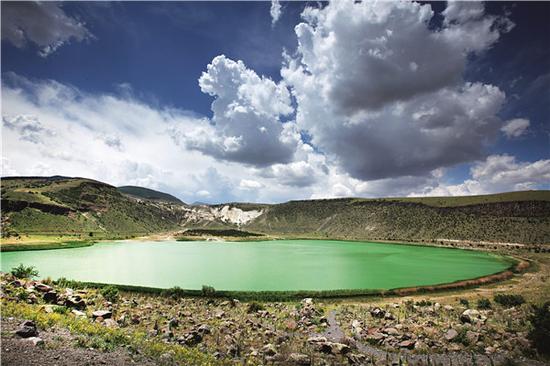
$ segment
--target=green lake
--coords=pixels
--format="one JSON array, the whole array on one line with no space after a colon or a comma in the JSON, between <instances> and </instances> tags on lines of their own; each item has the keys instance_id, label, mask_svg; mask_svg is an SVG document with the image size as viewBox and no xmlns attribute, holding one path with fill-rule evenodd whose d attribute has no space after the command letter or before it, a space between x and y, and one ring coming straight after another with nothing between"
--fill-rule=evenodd
<instances>
[{"instance_id":1,"label":"green lake","mask_svg":"<svg viewBox=\"0 0 550 366\"><path fill-rule=\"evenodd\" d=\"M237 290L250 291L364 289L385 289L446 283L492 274L504 270L512 264L508 259L483 252L396 244L318 240L282 240L276 241L241 242L187 242L165 241L158 242L122 241L99 243L89 247L52 250L7 252L1 253L1 270L7 271L21 263L36 266L41 277L64 278L83 281L167 288L178 286L185 289L199 289L204 285L212 286L218 290Z\"/></svg>"}]
</instances>

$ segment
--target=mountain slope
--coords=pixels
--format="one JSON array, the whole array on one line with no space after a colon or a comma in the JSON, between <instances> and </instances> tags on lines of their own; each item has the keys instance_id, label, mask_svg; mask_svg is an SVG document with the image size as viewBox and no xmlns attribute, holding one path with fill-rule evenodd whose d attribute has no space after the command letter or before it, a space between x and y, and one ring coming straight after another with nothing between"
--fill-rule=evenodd
<instances>
[{"instance_id":1,"label":"mountain slope","mask_svg":"<svg viewBox=\"0 0 550 366\"><path fill-rule=\"evenodd\" d=\"M156 232L177 229L181 216L180 212L169 205L158 203L142 202L123 195L114 187L104 183L84 178L49 177L23 177L19 178L2 178L2 220L3 236L12 233L26 234L39 233L85 234L93 236L106 237L122 236Z\"/></svg>"},{"instance_id":2,"label":"mountain slope","mask_svg":"<svg viewBox=\"0 0 550 366\"><path fill-rule=\"evenodd\" d=\"M185 204L179 199L169 194L146 188L137 186L122 186L117 188L118 191L124 194L132 196L136 198L149 200L154 201L160 201L179 204Z\"/></svg>"},{"instance_id":3,"label":"mountain slope","mask_svg":"<svg viewBox=\"0 0 550 366\"><path fill-rule=\"evenodd\" d=\"M346 239L401 240L417 241L443 239L528 243L550 243L550 191L526 191L482 196L460 197L450 197L370 199L357 199L353 198L326 200L294 201L272 206L256 219L243 227L251 230L282 235L326 237Z\"/></svg>"},{"instance_id":4,"label":"mountain slope","mask_svg":"<svg viewBox=\"0 0 550 366\"><path fill-rule=\"evenodd\" d=\"M139 187L118 189L105 183L83 178L51 177L2 178L2 236L29 234L68 234L110 238L190 229L211 228L226 229L235 228L282 237L309 237L343 239L373 240L432 241L442 239L520 243L531 244L550 243L550 191L515 192L484 196L366 199L355 198L295 201L272 205L266 204L235 203L207 206L189 206L169 195Z\"/></svg>"}]
</instances>

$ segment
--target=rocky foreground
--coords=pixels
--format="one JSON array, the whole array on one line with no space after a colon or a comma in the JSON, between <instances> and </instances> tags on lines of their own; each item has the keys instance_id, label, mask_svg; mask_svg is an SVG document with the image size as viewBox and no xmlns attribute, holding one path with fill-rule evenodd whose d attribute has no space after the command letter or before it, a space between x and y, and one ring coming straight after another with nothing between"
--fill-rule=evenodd
<instances>
[{"instance_id":1,"label":"rocky foreground","mask_svg":"<svg viewBox=\"0 0 550 366\"><path fill-rule=\"evenodd\" d=\"M78 364L74 356L85 357L86 364L207 364L362 365L372 364L391 365L500 365L544 365L529 338L531 306L525 303L504 306L480 297L475 301L448 297L442 303L425 300L400 299L390 302L348 303L318 302L308 298L298 302L242 302L232 299L181 298L133 293L120 293L115 289L81 289L67 287L67 283L18 279L9 274L2 274L2 364L32 364Z\"/></svg>"}]
</instances>

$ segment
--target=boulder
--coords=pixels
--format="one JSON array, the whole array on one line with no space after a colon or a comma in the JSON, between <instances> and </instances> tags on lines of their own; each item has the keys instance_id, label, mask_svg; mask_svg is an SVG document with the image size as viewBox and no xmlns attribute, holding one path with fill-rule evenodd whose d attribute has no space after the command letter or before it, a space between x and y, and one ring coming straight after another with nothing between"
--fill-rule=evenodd
<instances>
[{"instance_id":1,"label":"boulder","mask_svg":"<svg viewBox=\"0 0 550 366\"><path fill-rule=\"evenodd\" d=\"M376 307L370 311L371 316L375 317L376 318L384 318L386 313L386 312L378 307Z\"/></svg>"},{"instance_id":2,"label":"boulder","mask_svg":"<svg viewBox=\"0 0 550 366\"><path fill-rule=\"evenodd\" d=\"M94 319L100 317L104 319L108 319L112 317L112 312L107 310L97 310L93 312L92 311L92 316Z\"/></svg>"},{"instance_id":3,"label":"boulder","mask_svg":"<svg viewBox=\"0 0 550 366\"><path fill-rule=\"evenodd\" d=\"M288 360L292 363L299 365L307 366L311 365L311 359L308 355L299 353L291 353L289 356Z\"/></svg>"},{"instance_id":4,"label":"boulder","mask_svg":"<svg viewBox=\"0 0 550 366\"><path fill-rule=\"evenodd\" d=\"M34 346L40 346L44 345L44 341L40 338L35 336L27 338L26 337L25 341L33 345Z\"/></svg>"},{"instance_id":5,"label":"boulder","mask_svg":"<svg viewBox=\"0 0 550 366\"><path fill-rule=\"evenodd\" d=\"M39 283L38 283L34 286L38 291L43 292L49 292L53 290L53 288L52 287L45 284Z\"/></svg>"},{"instance_id":6,"label":"boulder","mask_svg":"<svg viewBox=\"0 0 550 366\"><path fill-rule=\"evenodd\" d=\"M458 332L454 329L450 329L446 332L445 337L445 339L450 342L454 340L458 335Z\"/></svg>"},{"instance_id":7,"label":"boulder","mask_svg":"<svg viewBox=\"0 0 550 366\"><path fill-rule=\"evenodd\" d=\"M307 342L313 344L321 343L325 343L327 342L327 338L326 337L318 336L314 336L307 339Z\"/></svg>"},{"instance_id":8,"label":"boulder","mask_svg":"<svg viewBox=\"0 0 550 366\"><path fill-rule=\"evenodd\" d=\"M395 328L389 327L391 328L386 328L382 331L385 333L389 335L395 336L399 335L399 331Z\"/></svg>"},{"instance_id":9,"label":"boulder","mask_svg":"<svg viewBox=\"0 0 550 366\"><path fill-rule=\"evenodd\" d=\"M210 334L211 332L210 327L208 325L204 324L202 324L195 330L202 335Z\"/></svg>"},{"instance_id":10,"label":"boulder","mask_svg":"<svg viewBox=\"0 0 550 366\"><path fill-rule=\"evenodd\" d=\"M43 294L43 300L48 303L56 303L58 299L57 293L54 291L49 291Z\"/></svg>"},{"instance_id":11,"label":"boulder","mask_svg":"<svg viewBox=\"0 0 550 366\"><path fill-rule=\"evenodd\" d=\"M332 342L327 342L327 344L330 348L331 349L331 353L337 355L343 355L348 353L352 350L351 349L348 345L340 343Z\"/></svg>"},{"instance_id":12,"label":"boulder","mask_svg":"<svg viewBox=\"0 0 550 366\"><path fill-rule=\"evenodd\" d=\"M466 309L460 316L460 321L463 323L477 323L477 322L481 323L485 322L487 318L483 315L477 310L473 309Z\"/></svg>"},{"instance_id":13,"label":"boulder","mask_svg":"<svg viewBox=\"0 0 550 366\"><path fill-rule=\"evenodd\" d=\"M74 309L70 312L73 314L78 317L86 317L86 313L83 312L75 309Z\"/></svg>"},{"instance_id":14,"label":"boulder","mask_svg":"<svg viewBox=\"0 0 550 366\"><path fill-rule=\"evenodd\" d=\"M401 348L414 349L415 345L416 342L413 340L405 340L401 342L397 345Z\"/></svg>"},{"instance_id":15,"label":"boulder","mask_svg":"<svg viewBox=\"0 0 550 366\"><path fill-rule=\"evenodd\" d=\"M274 345L270 343L262 347L261 352L268 356L274 356L277 352L277 351Z\"/></svg>"},{"instance_id":16,"label":"boulder","mask_svg":"<svg viewBox=\"0 0 550 366\"><path fill-rule=\"evenodd\" d=\"M183 338L178 339L179 342L191 346L195 345L201 342L203 338L201 334L200 334L196 331L192 331L183 336Z\"/></svg>"},{"instance_id":17,"label":"boulder","mask_svg":"<svg viewBox=\"0 0 550 366\"><path fill-rule=\"evenodd\" d=\"M28 338L37 336L38 334L36 326L34 322L29 320L25 320L15 332L15 334L23 338Z\"/></svg>"},{"instance_id":18,"label":"boulder","mask_svg":"<svg viewBox=\"0 0 550 366\"><path fill-rule=\"evenodd\" d=\"M479 334L473 331L468 330L465 335L467 340L469 344L476 344L479 338Z\"/></svg>"},{"instance_id":19,"label":"boulder","mask_svg":"<svg viewBox=\"0 0 550 366\"><path fill-rule=\"evenodd\" d=\"M348 362L349 364L354 365L362 365L367 363L367 356L363 354L359 354L349 353L347 356Z\"/></svg>"},{"instance_id":20,"label":"boulder","mask_svg":"<svg viewBox=\"0 0 550 366\"><path fill-rule=\"evenodd\" d=\"M108 318L103 321L103 325L107 326L108 327L113 328L118 327L118 323L113 319L112 318Z\"/></svg>"},{"instance_id":21,"label":"boulder","mask_svg":"<svg viewBox=\"0 0 550 366\"><path fill-rule=\"evenodd\" d=\"M356 335L360 335L362 333L363 329L361 325L361 322L357 320L353 320L351 325L352 327L352 333Z\"/></svg>"},{"instance_id":22,"label":"boulder","mask_svg":"<svg viewBox=\"0 0 550 366\"><path fill-rule=\"evenodd\" d=\"M70 307L78 309L84 309L86 306L86 302L82 299L80 297L76 296L77 297L70 297L65 300L64 304L66 307Z\"/></svg>"}]
</instances>

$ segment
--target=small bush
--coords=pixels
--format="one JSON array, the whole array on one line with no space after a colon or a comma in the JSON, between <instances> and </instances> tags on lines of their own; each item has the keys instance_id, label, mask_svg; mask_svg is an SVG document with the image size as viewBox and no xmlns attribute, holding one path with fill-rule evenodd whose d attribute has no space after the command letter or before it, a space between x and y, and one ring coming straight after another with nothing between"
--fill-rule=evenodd
<instances>
[{"instance_id":1,"label":"small bush","mask_svg":"<svg viewBox=\"0 0 550 366\"><path fill-rule=\"evenodd\" d=\"M211 286L203 285L202 288L202 295L206 297L211 297L215 296L216 292L215 288Z\"/></svg>"},{"instance_id":2,"label":"small bush","mask_svg":"<svg viewBox=\"0 0 550 366\"><path fill-rule=\"evenodd\" d=\"M161 295L167 297L171 297L175 299L183 297L185 295L185 291L179 287L177 286L171 288L162 290Z\"/></svg>"},{"instance_id":3,"label":"small bush","mask_svg":"<svg viewBox=\"0 0 550 366\"><path fill-rule=\"evenodd\" d=\"M257 302L254 301L249 303L247 311L249 313L253 313L265 309L263 305Z\"/></svg>"},{"instance_id":4,"label":"small bush","mask_svg":"<svg viewBox=\"0 0 550 366\"><path fill-rule=\"evenodd\" d=\"M68 314L69 310L67 307L63 306L55 306L53 307L53 311L54 313L63 314Z\"/></svg>"},{"instance_id":5,"label":"small bush","mask_svg":"<svg viewBox=\"0 0 550 366\"><path fill-rule=\"evenodd\" d=\"M434 304L431 301L427 300L422 299L424 300L418 301L416 302L415 305L420 307L424 307L433 305Z\"/></svg>"},{"instance_id":6,"label":"small bush","mask_svg":"<svg viewBox=\"0 0 550 366\"><path fill-rule=\"evenodd\" d=\"M550 344L550 302L546 302L544 305L540 306L533 305L533 314L530 315L529 319L533 329L529 332L528 337L531 341L539 353L547 356L550 355L550 347L547 346Z\"/></svg>"},{"instance_id":7,"label":"small bush","mask_svg":"<svg viewBox=\"0 0 550 366\"><path fill-rule=\"evenodd\" d=\"M38 272L35 268L34 266L30 266L26 267L22 264L20 264L20 265L11 269L11 274L15 277L21 279L28 278L32 278L38 276Z\"/></svg>"},{"instance_id":8,"label":"small bush","mask_svg":"<svg viewBox=\"0 0 550 366\"><path fill-rule=\"evenodd\" d=\"M526 302L522 295L500 294L498 294L494 296L494 301L499 304L503 306L508 307L518 306Z\"/></svg>"},{"instance_id":9,"label":"small bush","mask_svg":"<svg viewBox=\"0 0 550 366\"><path fill-rule=\"evenodd\" d=\"M113 286L106 286L101 289L101 294L106 300L111 302L114 303L118 301L119 293L119 289Z\"/></svg>"},{"instance_id":10,"label":"small bush","mask_svg":"<svg viewBox=\"0 0 550 366\"><path fill-rule=\"evenodd\" d=\"M477 308L483 310L491 309L491 303L489 299L485 298L482 298L477 301Z\"/></svg>"},{"instance_id":11,"label":"small bush","mask_svg":"<svg viewBox=\"0 0 550 366\"><path fill-rule=\"evenodd\" d=\"M468 300L463 298L462 297L459 301L460 304L468 308L469 308L470 305Z\"/></svg>"}]
</instances>

